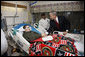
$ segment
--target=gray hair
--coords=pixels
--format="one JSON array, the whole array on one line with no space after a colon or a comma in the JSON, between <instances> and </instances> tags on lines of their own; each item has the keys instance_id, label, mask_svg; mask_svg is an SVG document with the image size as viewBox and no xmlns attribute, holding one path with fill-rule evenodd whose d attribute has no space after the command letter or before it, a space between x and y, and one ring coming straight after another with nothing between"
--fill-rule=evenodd
<instances>
[{"instance_id":1,"label":"gray hair","mask_svg":"<svg viewBox=\"0 0 85 57\"><path fill-rule=\"evenodd\" d=\"M56 15L57 14L56 11L52 11L48 14L51 14Z\"/></svg>"}]
</instances>

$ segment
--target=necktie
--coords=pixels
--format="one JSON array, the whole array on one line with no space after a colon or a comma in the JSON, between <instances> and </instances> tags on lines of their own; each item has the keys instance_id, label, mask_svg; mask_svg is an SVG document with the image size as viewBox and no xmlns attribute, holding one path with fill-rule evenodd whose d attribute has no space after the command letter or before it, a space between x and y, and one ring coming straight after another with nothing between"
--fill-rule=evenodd
<instances>
[{"instance_id":1,"label":"necktie","mask_svg":"<svg viewBox=\"0 0 85 57\"><path fill-rule=\"evenodd\" d=\"M56 25L59 30L59 27L60 29L59 24L56 20Z\"/></svg>"}]
</instances>

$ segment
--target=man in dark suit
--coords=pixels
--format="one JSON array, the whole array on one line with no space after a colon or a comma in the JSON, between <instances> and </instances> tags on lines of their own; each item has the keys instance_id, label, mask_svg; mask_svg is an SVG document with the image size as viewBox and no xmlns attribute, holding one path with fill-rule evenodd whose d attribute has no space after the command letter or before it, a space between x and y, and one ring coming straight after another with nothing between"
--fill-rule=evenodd
<instances>
[{"instance_id":1,"label":"man in dark suit","mask_svg":"<svg viewBox=\"0 0 85 57\"><path fill-rule=\"evenodd\" d=\"M70 30L70 22L63 16L56 16L56 12L54 11L53 11L49 13L50 17L50 28L48 30L49 33L53 33L53 31L60 31L65 32L66 30Z\"/></svg>"}]
</instances>

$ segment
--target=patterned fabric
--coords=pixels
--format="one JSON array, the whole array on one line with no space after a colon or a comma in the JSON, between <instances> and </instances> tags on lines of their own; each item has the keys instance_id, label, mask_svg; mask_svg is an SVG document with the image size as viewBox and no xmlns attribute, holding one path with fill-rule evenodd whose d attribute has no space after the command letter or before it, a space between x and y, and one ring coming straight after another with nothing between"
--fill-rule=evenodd
<instances>
[{"instance_id":1,"label":"patterned fabric","mask_svg":"<svg viewBox=\"0 0 85 57\"><path fill-rule=\"evenodd\" d=\"M53 40L46 41L40 42L41 41L36 42L36 45L35 43L31 45L33 46L30 47L31 49L30 53L31 52L30 56L35 56L33 55L38 56L78 56L78 52L75 45L74 44L74 39L68 38L66 38L60 35L52 35L53 39ZM35 50L36 51L33 51L31 50ZM37 53L37 54L36 55L36 53Z\"/></svg>"}]
</instances>

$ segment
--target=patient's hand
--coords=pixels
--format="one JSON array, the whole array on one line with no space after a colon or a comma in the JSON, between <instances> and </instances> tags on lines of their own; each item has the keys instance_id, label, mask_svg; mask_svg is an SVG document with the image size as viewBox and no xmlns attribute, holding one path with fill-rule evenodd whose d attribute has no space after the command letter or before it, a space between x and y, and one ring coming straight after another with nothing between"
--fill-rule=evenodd
<instances>
[{"instance_id":1,"label":"patient's hand","mask_svg":"<svg viewBox=\"0 0 85 57\"><path fill-rule=\"evenodd\" d=\"M45 33L40 34L43 36L41 37L44 37L48 35Z\"/></svg>"}]
</instances>

